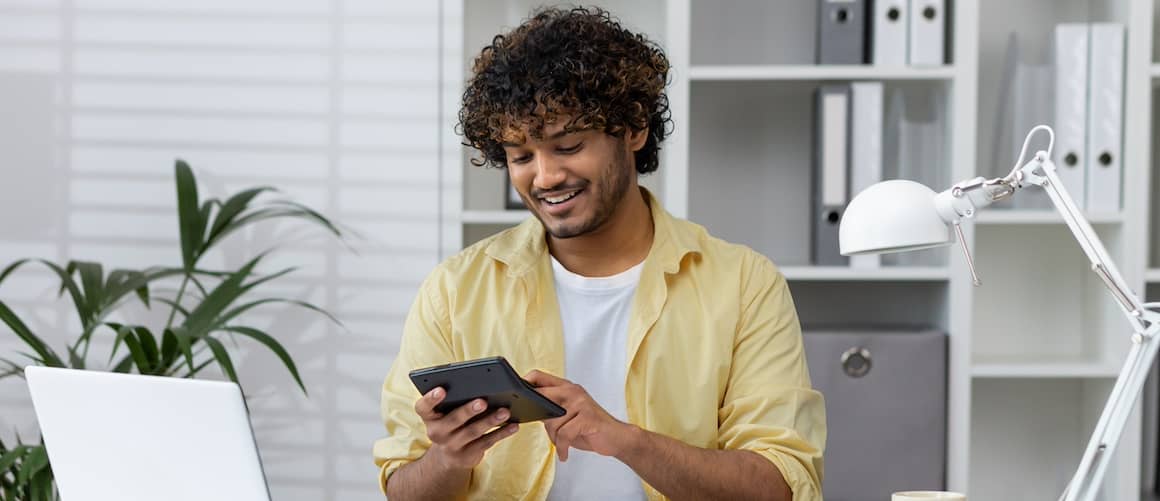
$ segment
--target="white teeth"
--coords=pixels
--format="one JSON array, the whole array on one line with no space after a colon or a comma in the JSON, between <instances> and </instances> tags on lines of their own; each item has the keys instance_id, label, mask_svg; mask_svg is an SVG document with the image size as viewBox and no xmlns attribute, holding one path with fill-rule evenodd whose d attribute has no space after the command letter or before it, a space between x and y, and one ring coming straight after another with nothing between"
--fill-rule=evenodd
<instances>
[{"instance_id":1,"label":"white teeth","mask_svg":"<svg viewBox=\"0 0 1160 501\"><path fill-rule=\"evenodd\" d=\"M572 198L580 192L576 191L565 195L557 197L544 197L544 200L552 204L558 204L568 200Z\"/></svg>"}]
</instances>

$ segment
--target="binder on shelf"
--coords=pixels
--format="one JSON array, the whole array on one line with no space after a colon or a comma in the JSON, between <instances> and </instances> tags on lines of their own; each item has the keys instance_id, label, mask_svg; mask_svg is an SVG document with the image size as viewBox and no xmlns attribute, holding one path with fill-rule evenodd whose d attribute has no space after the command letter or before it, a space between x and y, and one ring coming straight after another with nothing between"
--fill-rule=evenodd
<instances>
[{"instance_id":1,"label":"binder on shelf","mask_svg":"<svg viewBox=\"0 0 1160 501\"><path fill-rule=\"evenodd\" d=\"M1054 118L1055 142L1053 153L1058 175L1078 206L1087 207L1087 171L1088 81L1089 26L1083 23L1065 23L1055 26L1054 37L1055 103Z\"/></svg>"},{"instance_id":2,"label":"binder on shelf","mask_svg":"<svg viewBox=\"0 0 1160 501\"><path fill-rule=\"evenodd\" d=\"M913 66L940 66L944 64L946 25L945 0L909 0L909 64Z\"/></svg>"},{"instance_id":3,"label":"binder on shelf","mask_svg":"<svg viewBox=\"0 0 1160 501\"><path fill-rule=\"evenodd\" d=\"M903 66L907 64L909 0L874 0L872 10L872 18L870 24L871 63L878 66Z\"/></svg>"},{"instance_id":4,"label":"binder on shelf","mask_svg":"<svg viewBox=\"0 0 1160 501\"><path fill-rule=\"evenodd\" d=\"M879 82L857 82L851 84L851 104L850 189L849 194L853 195L874 184L883 180L883 155L884 99L883 84ZM877 268L882 264L880 255L868 255L850 256L849 265L854 268Z\"/></svg>"},{"instance_id":5,"label":"binder on shelf","mask_svg":"<svg viewBox=\"0 0 1160 501\"><path fill-rule=\"evenodd\" d=\"M1095 23L1090 25L1090 59L1088 77L1089 106L1088 110L1087 177L1087 201L1086 208L1089 213L1112 213L1120 211L1122 196L1122 135L1125 28L1121 23Z\"/></svg>"},{"instance_id":6,"label":"binder on shelf","mask_svg":"<svg viewBox=\"0 0 1160 501\"><path fill-rule=\"evenodd\" d=\"M813 180L814 217L811 224L812 238L812 261L815 266L845 266L850 261L839 253L838 239L841 216L848 201L849 143L850 87L847 83L820 86L816 93Z\"/></svg>"},{"instance_id":7,"label":"binder on shelf","mask_svg":"<svg viewBox=\"0 0 1160 501\"><path fill-rule=\"evenodd\" d=\"M865 63L866 45L866 26L867 0L819 0L817 51L817 63L822 64L861 64Z\"/></svg>"}]
</instances>

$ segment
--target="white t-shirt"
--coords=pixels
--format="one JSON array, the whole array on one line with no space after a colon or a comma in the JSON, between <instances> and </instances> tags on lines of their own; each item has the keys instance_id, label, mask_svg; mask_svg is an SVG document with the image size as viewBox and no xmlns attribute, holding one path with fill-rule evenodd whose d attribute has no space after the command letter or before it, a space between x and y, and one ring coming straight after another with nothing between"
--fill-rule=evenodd
<instances>
[{"instance_id":1,"label":"white t-shirt","mask_svg":"<svg viewBox=\"0 0 1160 501\"><path fill-rule=\"evenodd\" d=\"M625 395L628 325L633 300L640 276L643 263L611 277L590 278L572 273L552 257L556 291L563 328L565 349L565 378L583 387L609 414L622 421L627 421ZM639 477L629 467L614 458L571 448L567 462L557 461L555 479L548 497L549 501L600 499L615 500L646 499Z\"/></svg>"}]
</instances>

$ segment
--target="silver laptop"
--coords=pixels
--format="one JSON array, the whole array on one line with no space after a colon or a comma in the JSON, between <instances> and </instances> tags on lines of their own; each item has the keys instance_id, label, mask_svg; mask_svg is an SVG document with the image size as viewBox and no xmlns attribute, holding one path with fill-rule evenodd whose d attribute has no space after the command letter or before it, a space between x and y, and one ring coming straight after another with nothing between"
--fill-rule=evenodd
<instances>
[{"instance_id":1,"label":"silver laptop","mask_svg":"<svg viewBox=\"0 0 1160 501\"><path fill-rule=\"evenodd\" d=\"M232 383L39 367L28 367L25 374L62 501L199 501L210 500L269 501L269 495L245 404L238 386Z\"/></svg>"}]
</instances>

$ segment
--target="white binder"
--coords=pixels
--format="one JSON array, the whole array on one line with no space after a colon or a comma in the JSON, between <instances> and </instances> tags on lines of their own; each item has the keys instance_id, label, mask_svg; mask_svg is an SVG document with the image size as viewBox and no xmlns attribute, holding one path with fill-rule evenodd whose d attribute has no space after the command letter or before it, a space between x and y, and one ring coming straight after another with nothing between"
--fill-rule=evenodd
<instances>
[{"instance_id":1,"label":"white binder","mask_svg":"<svg viewBox=\"0 0 1160 501\"><path fill-rule=\"evenodd\" d=\"M857 82L851 84L852 112L850 170L850 197L855 196L866 188L883 180L883 121L884 107L883 86L882 82ZM849 265L854 268L878 268L882 261L878 254L850 256Z\"/></svg>"},{"instance_id":2,"label":"white binder","mask_svg":"<svg viewBox=\"0 0 1160 501\"><path fill-rule=\"evenodd\" d=\"M944 65L946 17L945 8L946 4L945 0L909 0L909 62L911 66L939 66Z\"/></svg>"},{"instance_id":3,"label":"white binder","mask_svg":"<svg viewBox=\"0 0 1160 501\"><path fill-rule=\"evenodd\" d=\"M1055 100L1054 120L1055 140L1053 159L1063 184L1079 207L1087 207L1087 184L1086 173L1088 162L1086 135L1088 124L1087 113L1089 25L1081 23L1065 23L1056 26L1054 36Z\"/></svg>"},{"instance_id":4,"label":"white binder","mask_svg":"<svg viewBox=\"0 0 1160 501\"><path fill-rule=\"evenodd\" d=\"M1090 213L1113 213L1121 210L1122 158L1122 137L1125 30L1121 23L1095 23L1090 25L1089 106L1088 112L1087 199L1086 209Z\"/></svg>"},{"instance_id":5,"label":"white binder","mask_svg":"<svg viewBox=\"0 0 1160 501\"><path fill-rule=\"evenodd\" d=\"M879 66L905 66L907 62L907 49L909 0L875 0L873 4L870 41L872 45L871 56L871 64Z\"/></svg>"}]
</instances>

